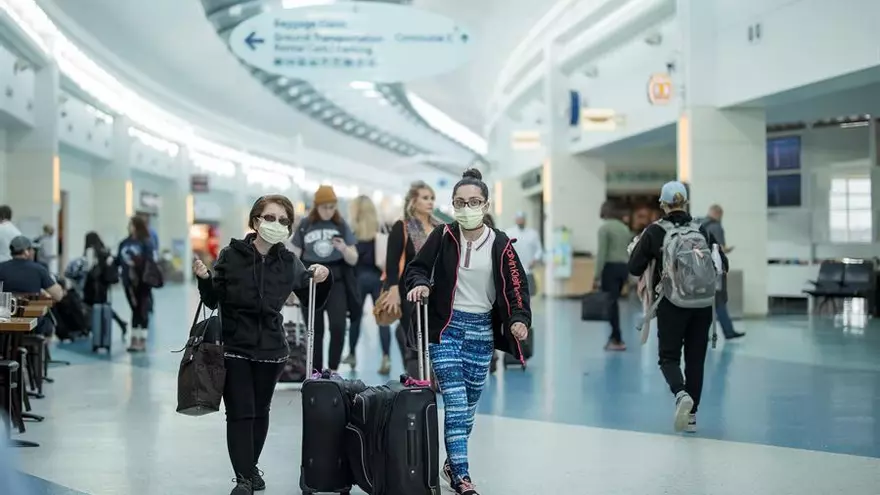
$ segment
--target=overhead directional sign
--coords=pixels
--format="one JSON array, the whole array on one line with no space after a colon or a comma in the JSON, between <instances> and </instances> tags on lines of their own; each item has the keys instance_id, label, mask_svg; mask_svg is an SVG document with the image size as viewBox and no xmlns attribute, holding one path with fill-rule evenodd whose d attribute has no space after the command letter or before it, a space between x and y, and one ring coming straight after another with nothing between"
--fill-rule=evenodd
<instances>
[{"instance_id":1,"label":"overhead directional sign","mask_svg":"<svg viewBox=\"0 0 880 495\"><path fill-rule=\"evenodd\" d=\"M403 5L380 2L342 2L331 4L267 11L244 21L232 31L229 40L232 51L245 62L265 71L287 77L312 80L395 82L417 79L451 71L466 62L472 53L471 47L474 42L470 33L454 20L431 12Z\"/></svg>"}]
</instances>

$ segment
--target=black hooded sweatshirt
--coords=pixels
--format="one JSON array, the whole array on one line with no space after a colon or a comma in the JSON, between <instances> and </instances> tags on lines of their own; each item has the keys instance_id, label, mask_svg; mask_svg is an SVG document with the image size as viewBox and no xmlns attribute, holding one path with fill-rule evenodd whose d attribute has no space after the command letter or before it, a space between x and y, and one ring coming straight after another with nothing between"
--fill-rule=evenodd
<instances>
[{"instance_id":1,"label":"black hooded sweatshirt","mask_svg":"<svg viewBox=\"0 0 880 495\"><path fill-rule=\"evenodd\" d=\"M200 296L205 305L213 310L220 306L224 346L226 352L254 360L273 361L285 359L289 352L280 311L292 291L305 305L308 299L308 285L310 275L298 258L280 243L273 245L266 255L261 255L252 244L257 234L250 233L244 240L233 239L219 254L212 277L198 280ZM325 283L317 284L316 302L320 308L326 299L332 281L328 279Z\"/></svg>"},{"instance_id":2,"label":"black hooded sweatshirt","mask_svg":"<svg viewBox=\"0 0 880 495\"><path fill-rule=\"evenodd\" d=\"M442 333L450 323L458 276L461 231L457 223L439 225L434 229L419 252L406 268L405 275L407 292L418 286L426 286L431 288L428 304L429 322L428 337L430 343L439 343ZM525 368L525 361L519 342L510 331L511 325L518 322L524 324L527 328L531 326L531 313L528 282L522 265L512 245L514 241L502 231L494 229L495 235L492 250L494 281L496 296L492 312L495 349L514 355Z\"/></svg>"}]
</instances>

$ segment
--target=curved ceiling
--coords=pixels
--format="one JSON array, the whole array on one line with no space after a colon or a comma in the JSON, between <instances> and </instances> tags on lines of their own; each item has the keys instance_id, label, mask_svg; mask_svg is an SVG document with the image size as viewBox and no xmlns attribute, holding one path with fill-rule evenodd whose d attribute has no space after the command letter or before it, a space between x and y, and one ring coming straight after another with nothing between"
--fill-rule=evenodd
<instances>
[{"instance_id":1,"label":"curved ceiling","mask_svg":"<svg viewBox=\"0 0 880 495\"><path fill-rule=\"evenodd\" d=\"M479 134L483 133L487 107L493 86L508 56L538 20L556 4L558 0L413 0L412 5L432 11L460 21L473 31L477 48L475 55L469 62L455 71L426 80L407 84L409 89Z\"/></svg>"},{"instance_id":2,"label":"curved ceiling","mask_svg":"<svg viewBox=\"0 0 880 495\"><path fill-rule=\"evenodd\" d=\"M195 0L161 0L139 1L115 0L37 0L49 14L55 16L73 39L92 52L95 59L137 85L139 91L172 109L193 115L211 115L212 124L222 125L234 135L245 131L276 136L280 142L296 143L299 138L306 146L330 152L383 170L409 156L442 156L454 163L474 155L461 152L464 148L432 131L415 117L407 117L406 91L411 91L481 135L485 109L493 83L508 54L536 20L552 7L554 0L413 0L409 3L463 22L476 34L476 51L470 62L453 72L413 83L383 87L382 94L395 104L394 112L382 108L376 98L365 98L361 91L348 87L321 87L319 94L364 123L369 118L375 129L365 129L353 139L340 132L332 131L309 111L314 107L279 101L278 79L268 77L256 77L230 52L215 26L206 20L202 2ZM429 164L431 169L416 165L397 169L404 176L416 177L423 173L444 170L443 166ZM384 131L387 136L398 136L399 148L375 146L369 138L373 131L378 139ZM438 145L436 137L446 141L446 146ZM232 5L236 0L214 0Z\"/></svg>"}]
</instances>

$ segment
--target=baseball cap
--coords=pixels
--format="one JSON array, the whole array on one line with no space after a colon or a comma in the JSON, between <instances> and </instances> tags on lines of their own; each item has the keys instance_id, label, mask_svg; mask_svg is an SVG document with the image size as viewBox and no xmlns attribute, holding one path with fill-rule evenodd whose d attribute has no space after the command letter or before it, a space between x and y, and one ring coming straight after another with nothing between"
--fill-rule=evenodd
<instances>
[{"instance_id":1,"label":"baseball cap","mask_svg":"<svg viewBox=\"0 0 880 495\"><path fill-rule=\"evenodd\" d=\"M660 202L668 204L679 204L688 201L688 194L686 186L682 183L677 181L671 181L664 184L662 187L660 195Z\"/></svg>"},{"instance_id":2,"label":"baseball cap","mask_svg":"<svg viewBox=\"0 0 880 495\"><path fill-rule=\"evenodd\" d=\"M9 248L11 254L15 255L20 254L29 249L33 247L31 240L23 235L20 235L13 238L10 243Z\"/></svg>"}]
</instances>

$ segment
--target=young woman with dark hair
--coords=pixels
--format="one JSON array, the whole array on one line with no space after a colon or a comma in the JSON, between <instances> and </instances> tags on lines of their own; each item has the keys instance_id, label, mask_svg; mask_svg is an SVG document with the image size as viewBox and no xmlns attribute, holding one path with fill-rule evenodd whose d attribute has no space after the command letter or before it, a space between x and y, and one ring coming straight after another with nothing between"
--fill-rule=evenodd
<instances>
[{"instance_id":1,"label":"young woman with dark hair","mask_svg":"<svg viewBox=\"0 0 880 495\"><path fill-rule=\"evenodd\" d=\"M262 196L255 202L249 215L249 227L257 233L249 233L243 240L234 239L220 252L212 275L201 260L193 261L193 272L197 277L201 299L208 308L220 310L225 354L226 378L224 392L227 426L227 447L236 478L231 495L249 495L266 487L257 465L268 433L270 406L276 384L287 359L289 351L282 323L281 310L290 293L295 291L302 302L307 302L309 273L300 261L286 249L283 243L291 235L294 209L289 199L280 195ZM326 267L314 264L309 268L319 286L316 303L320 307L330 284L321 283L328 279L329 272Z\"/></svg>"},{"instance_id":2,"label":"young woman with dark hair","mask_svg":"<svg viewBox=\"0 0 880 495\"><path fill-rule=\"evenodd\" d=\"M132 330L131 341L128 352L145 352L148 333L149 319L153 303L152 288L142 281L147 260L154 259L156 247L153 243L145 221L142 217L135 216L130 218L129 229L129 236L120 243L116 260L117 264L121 267L122 282L129 305L132 310L131 326Z\"/></svg>"},{"instance_id":3,"label":"young woman with dark hair","mask_svg":"<svg viewBox=\"0 0 880 495\"><path fill-rule=\"evenodd\" d=\"M627 348L622 337L620 322L619 303L621 292L629 277L627 266L629 258L627 247L632 240L633 236L629 228L622 220L624 211L610 200L601 205L600 216L603 221L598 231L598 248L595 269L594 289L603 291L609 295L611 307L609 308L611 332L604 349L611 351L623 351Z\"/></svg>"},{"instance_id":4,"label":"young woman with dark hair","mask_svg":"<svg viewBox=\"0 0 880 495\"><path fill-rule=\"evenodd\" d=\"M314 367L319 370L324 368L323 352L324 330L324 311L326 311L329 320L330 346L327 367L333 371L338 370L341 360L344 347L347 315L352 314L352 319L360 317L361 308L356 274L354 268L358 260L357 241L353 233L338 211L336 194L331 186L321 185L315 193L313 207L307 218L302 221L296 230L292 240L293 249L307 267L313 264L325 265L330 271L334 281L324 310L316 312L314 324L315 338L314 355ZM303 306L304 317L307 318L307 307Z\"/></svg>"},{"instance_id":5,"label":"young woman with dark hair","mask_svg":"<svg viewBox=\"0 0 880 495\"><path fill-rule=\"evenodd\" d=\"M512 354L525 366L519 341L526 339L531 323L531 315L528 284L522 265L510 239L504 232L485 226L485 216L489 208L489 191L479 171L472 169L466 172L453 189L454 223L439 226L429 235L422 249L406 269L407 300L413 303L427 298L430 358L443 396L445 407L444 433L447 456L442 472L452 488L458 495L479 495L469 473L467 442L473 426L478 402L485 383L491 359L496 349Z\"/></svg>"}]
</instances>

